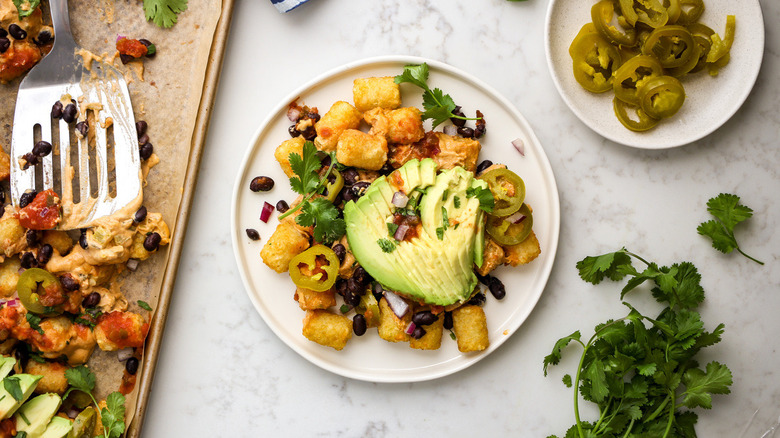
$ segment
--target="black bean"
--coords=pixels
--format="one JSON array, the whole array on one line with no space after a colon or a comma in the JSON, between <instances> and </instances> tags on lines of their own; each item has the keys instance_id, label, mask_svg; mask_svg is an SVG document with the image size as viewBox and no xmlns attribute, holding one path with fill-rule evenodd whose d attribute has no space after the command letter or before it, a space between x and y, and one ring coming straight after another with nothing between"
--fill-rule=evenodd
<instances>
[{"instance_id":1,"label":"black bean","mask_svg":"<svg viewBox=\"0 0 780 438\"><path fill-rule=\"evenodd\" d=\"M131 357L126 361L125 366L126 370L130 375L134 375L137 373L139 366L139 361L136 357Z\"/></svg>"},{"instance_id":2,"label":"black bean","mask_svg":"<svg viewBox=\"0 0 780 438\"><path fill-rule=\"evenodd\" d=\"M346 249L343 244L337 243L332 248L338 259L340 264L343 263L344 259L346 255Z\"/></svg>"},{"instance_id":3,"label":"black bean","mask_svg":"<svg viewBox=\"0 0 780 438\"><path fill-rule=\"evenodd\" d=\"M148 128L148 125L146 121L140 120L135 123L136 131L137 131L137 135L139 139L144 135L145 135Z\"/></svg>"},{"instance_id":4,"label":"black bean","mask_svg":"<svg viewBox=\"0 0 780 438\"><path fill-rule=\"evenodd\" d=\"M391 165L389 161L388 161L380 168L379 173L386 176L393 172L395 170L393 166Z\"/></svg>"},{"instance_id":5,"label":"black bean","mask_svg":"<svg viewBox=\"0 0 780 438\"><path fill-rule=\"evenodd\" d=\"M476 174L478 175L485 171L487 168L493 165L493 162L489 160L484 160L477 166L476 170Z\"/></svg>"},{"instance_id":6,"label":"black bean","mask_svg":"<svg viewBox=\"0 0 780 438\"><path fill-rule=\"evenodd\" d=\"M250 190L254 192L264 191L268 191L272 189L274 185L274 181L272 178L265 176L259 176L252 179L250 183Z\"/></svg>"},{"instance_id":7,"label":"black bean","mask_svg":"<svg viewBox=\"0 0 780 438\"><path fill-rule=\"evenodd\" d=\"M14 39L18 40L22 40L26 38L27 36L27 32L18 25L14 23L10 24L8 28L8 32Z\"/></svg>"},{"instance_id":8,"label":"black bean","mask_svg":"<svg viewBox=\"0 0 780 438\"><path fill-rule=\"evenodd\" d=\"M20 208L23 208L30 204L33 201L37 194L37 192L33 190L28 190L20 196L19 204Z\"/></svg>"},{"instance_id":9,"label":"black bean","mask_svg":"<svg viewBox=\"0 0 780 438\"><path fill-rule=\"evenodd\" d=\"M316 129L312 126L308 126L302 133L302 137L303 136L305 140L312 141L317 137Z\"/></svg>"},{"instance_id":10,"label":"black bean","mask_svg":"<svg viewBox=\"0 0 780 438\"><path fill-rule=\"evenodd\" d=\"M306 117L310 119L315 123L319 121L321 117L317 112L307 112L306 115Z\"/></svg>"},{"instance_id":11,"label":"black bean","mask_svg":"<svg viewBox=\"0 0 780 438\"><path fill-rule=\"evenodd\" d=\"M148 234L145 239L143 245L144 249L150 252L157 250L161 242L161 238L160 234L156 232L151 232L153 233Z\"/></svg>"},{"instance_id":12,"label":"black bean","mask_svg":"<svg viewBox=\"0 0 780 438\"><path fill-rule=\"evenodd\" d=\"M53 254L53 247L49 244L45 244L38 250L37 261L40 266L46 265L51 258Z\"/></svg>"},{"instance_id":13,"label":"black bean","mask_svg":"<svg viewBox=\"0 0 780 438\"><path fill-rule=\"evenodd\" d=\"M139 39L139 42L146 46L147 48L147 53L144 55L148 58L153 58L156 54L156 46L148 40L146 39Z\"/></svg>"},{"instance_id":14,"label":"black bean","mask_svg":"<svg viewBox=\"0 0 780 438\"><path fill-rule=\"evenodd\" d=\"M446 312L445 312L443 324L444 329L451 330L453 327L453 322L452 313L448 311Z\"/></svg>"},{"instance_id":15,"label":"black bean","mask_svg":"<svg viewBox=\"0 0 780 438\"><path fill-rule=\"evenodd\" d=\"M82 121L77 123L75 127L77 131L81 134L82 137L86 137L88 133L89 129L89 125L87 121Z\"/></svg>"},{"instance_id":16,"label":"black bean","mask_svg":"<svg viewBox=\"0 0 780 438\"><path fill-rule=\"evenodd\" d=\"M367 325L366 320L363 314L356 314L353 318L353 330L356 336L362 336L367 331Z\"/></svg>"},{"instance_id":17,"label":"black bean","mask_svg":"<svg viewBox=\"0 0 780 438\"><path fill-rule=\"evenodd\" d=\"M359 175L358 171L356 169L352 168L347 168L349 169L345 169L342 173L342 176L344 180L344 184L348 185L352 185L356 183L358 181Z\"/></svg>"},{"instance_id":18,"label":"black bean","mask_svg":"<svg viewBox=\"0 0 780 438\"><path fill-rule=\"evenodd\" d=\"M39 242L39 234L37 231L33 230L27 230L25 235L27 246L31 248L31 247L35 247Z\"/></svg>"},{"instance_id":19,"label":"black bean","mask_svg":"<svg viewBox=\"0 0 780 438\"><path fill-rule=\"evenodd\" d=\"M438 316L429 311L422 311L415 313L412 317L412 321L418 326L430 325L438 320Z\"/></svg>"},{"instance_id":20,"label":"black bean","mask_svg":"<svg viewBox=\"0 0 780 438\"><path fill-rule=\"evenodd\" d=\"M361 181L356 183L351 187L349 191L354 195L354 199L358 199L364 195L366 190L370 185L371 184L365 181ZM346 196L345 199L346 201Z\"/></svg>"},{"instance_id":21,"label":"black bean","mask_svg":"<svg viewBox=\"0 0 780 438\"><path fill-rule=\"evenodd\" d=\"M282 200L279 200L276 205L276 209L279 213L283 213L289 210L289 205L286 201Z\"/></svg>"},{"instance_id":22,"label":"black bean","mask_svg":"<svg viewBox=\"0 0 780 438\"><path fill-rule=\"evenodd\" d=\"M326 155L319 161L321 162L321 166L326 168L330 166L332 161L330 155ZM331 177L335 178L335 175L330 174L332 175L329 175L329 179ZM332 182L334 181L329 181Z\"/></svg>"},{"instance_id":23,"label":"black bean","mask_svg":"<svg viewBox=\"0 0 780 438\"><path fill-rule=\"evenodd\" d=\"M486 297L484 293L480 292L471 297L467 304L481 306L486 302Z\"/></svg>"},{"instance_id":24,"label":"black bean","mask_svg":"<svg viewBox=\"0 0 780 438\"><path fill-rule=\"evenodd\" d=\"M293 138L297 137L301 135L301 132L296 129L296 124L292 124L288 129L288 132L292 138Z\"/></svg>"},{"instance_id":25,"label":"black bean","mask_svg":"<svg viewBox=\"0 0 780 438\"><path fill-rule=\"evenodd\" d=\"M97 306L100 302L101 300L101 295L97 292L92 292L84 298L82 302L82 306L85 308L93 308Z\"/></svg>"},{"instance_id":26,"label":"black bean","mask_svg":"<svg viewBox=\"0 0 780 438\"><path fill-rule=\"evenodd\" d=\"M10 41L9 39L4 37L0 37L0 54L5 53L10 47Z\"/></svg>"},{"instance_id":27,"label":"black bean","mask_svg":"<svg viewBox=\"0 0 780 438\"><path fill-rule=\"evenodd\" d=\"M69 291L75 291L80 289L80 283L76 280L69 274L66 274L60 277L60 282L64 290Z\"/></svg>"},{"instance_id":28,"label":"black bean","mask_svg":"<svg viewBox=\"0 0 780 438\"><path fill-rule=\"evenodd\" d=\"M26 349L26 344L16 344L20 346L15 349L14 354L15 359L22 365L26 365L29 359L29 352L27 348Z\"/></svg>"},{"instance_id":29,"label":"black bean","mask_svg":"<svg viewBox=\"0 0 780 438\"><path fill-rule=\"evenodd\" d=\"M145 220L147 216L147 209L145 206L141 206L136 212L134 215L133 220L134 222L139 223Z\"/></svg>"},{"instance_id":30,"label":"black bean","mask_svg":"<svg viewBox=\"0 0 780 438\"><path fill-rule=\"evenodd\" d=\"M365 287L353 277L348 279L347 280L347 291L348 291L358 296L362 295L365 291Z\"/></svg>"},{"instance_id":31,"label":"black bean","mask_svg":"<svg viewBox=\"0 0 780 438\"><path fill-rule=\"evenodd\" d=\"M120 54L120 59L123 65L128 63L135 59L132 55L124 54Z\"/></svg>"},{"instance_id":32,"label":"black bean","mask_svg":"<svg viewBox=\"0 0 780 438\"><path fill-rule=\"evenodd\" d=\"M42 30L37 36L37 38L34 38L34 42L38 45L44 45L50 43L53 39L52 34L47 30Z\"/></svg>"},{"instance_id":33,"label":"black bean","mask_svg":"<svg viewBox=\"0 0 780 438\"><path fill-rule=\"evenodd\" d=\"M355 294L347 290L344 294L344 299L345 303L353 307L359 306L361 299L360 295Z\"/></svg>"},{"instance_id":34,"label":"black bean","mask_svg":"<svg viewBox=\"0 0 780 438\"><path fill-rule=\"evenodd\" d=\"M139 146L141 146L145 144L150 142L150 136L149 138L148 134L145 133L140 135L138 140Z\"/></svg>"},{"instance_id":35,"label":"black bean","mask_svg":"<svg viewBox=\"0 0 780 438\"><path fill-rule=\"evenodd\" d=\"M490 283L488 286L491 293L496 299L501 300L506 296L506 292L505 287L501 280L495 277L491 277Z\"/></svg>"},{"instance_id":36,"label":"black bean","mask_svg":"<svg viewBox=\"0 0 780 438\"><path fill-rule=\"evenodd\" d=\"M21 262L20 263L22 268L27 269L29 269L35 266L36 262L36 260L35 255L31 252L24 252L20 258Z\"/></svg>"},{"instance_id":37,"label":"black bean","mask_svg":"<svg viewBox=\"0 0 780 438\"><path fill-rule=\"evenodd\" d=\"M347 285L346 280L342 278L338 278L335 283L336 291L339 295L344 296L347 290Z\"/></svg>"},{"instance_id":38,"label":"black bean","mask_svg":"<svg viewBox=\"0 0 780 438\"><path fill-rule=\"evenodd\" d=\"M478 119L476 122L476 127L474 132L475 138L479 138L483 136L486 132L486 122L483 114L477 109L476 114Z\"/></svg>"},{"instance_id":39,"label":"black bean","mask_svg":"<svg viewBox=\"0 0 780 438\"><path fill-rule=\"evenodd\" d=\"M87 237L86 234L86 230L82 230L82 232L79 238L79 244L83 249L87 249L88 247Z\"/></svg>"},{"instance_id":40,"label":"black bean","mask_svg":"<svg viewBox=\"0 0 780 438\"><path fill-rule=\"evenodd\" d=\"M358 266L353 273L353 278L360 284L364 286L369 284L372 280L371 276L367 272L362 266Z\"/></svg>"},{"instance_id":41,"label":"black bean","mask_svg":"<svg viewBox=\"0 0 780 438\"><path fill-rule=\"evenodd\" d=\"M450 118L451 122L457 127L461 127L465 126L466 120L465 120L458 118ZM465 115L462 111L460 106L456 106L452 111L453 115L461 117L465 117Z\"/></svg>"},{"instance_id":42,"label":"black bean","mask_svg":"<svg viewBox=\"0 0 780 438\"><path fill-rule=\"evenodd\" d=\"M247 235L251 240L256 241L260 239L260 236L258 231L254 229L250 228L249 228L245 230Z\"/></svg>"},{"instance_id":43,"label":"black bean","mask_svg":"<svg viewBox=\"0 0 780 438\"><path fill-rule=\"evenodd\" d=\"M68 123L73 123L76 119L78 111L76 105L71 103L64 107L62 115L62 119Z\"/></svg>"},{"instance_id":44,"label":"black bean","mask_svg":"<svg viewBox=\"0 0 780 438\"><path fill-rule=\"evenodd\" d=\"M0 186L0 207L2 207L5 202L6 198L5 192ZM2 217L3 210L4 209L0 208L0 217Z\"/></svg>"},{"instance_id":45,"label":"black bean","mask_svg":"<svg viewBox=\"0 0 780 438\"><path fill-rule=\"evenodd\" d=\"M22 170L26 170L27 169L31 166L36 166L39 162L39 157L31 152L27 153L22 156L22 160L24 163L22 166Z\"/></svg>"},{"instance_id":46,"label":"black bean","mask_svg":"<svg viewBox=\"0 0 780 438\"><path fill-rule=\"evenodd\" d=\"M42 140L37 142L32 149L33 154L39 157L43 157L49 155L52 150L52 144L46 141Z\"/></svg>"},{"instance_id":47,"label":"black bean","mask_svg":"<svg viewBox=\"0 0 780 438\"><path fill-rule=\"evenodd\" d=\"M7 31L4 28L0 27L0 38L3 38L7 36L8 35Z\"/></svg>"},{"instance_id":48,"label":"black bean","mask_svg":"<svg viewBox=\"0 0 780 438\"><path fill-rule=\"evenodd\" d=\"M61 118L63 115L63 105L61 101L57 101L52 105L51 116L52 118L57 119Z\"/></svg>"},{"instance_id":49,"label":"black bean","mask_svg":"<svg viewBox=\"0 0 780 438\"><path fill-rule=\"evenodd\" d=\"M139 155L142 160L146 160L150 158L154 150L153 145L150 143L146 143L142 145L141 145L139 149Z\"/></svg>"},{"instance_id":50,"label":"black bean","mask_svg":"<svg viewBox=\"0 0 780 438\"><path fill-rule=\"evenodd\" d=\"M426 334L426 330L421 326L416 326L411 336L415 339L420 339Z\"/></svg>"},{"instance_id":51,"label":"black bean","mask_svg":"<svg viewBox=\"0 0 780 438\"><path fill-rule=\"evenodd\" d=\"M457 129L457 133L462 137L467 138L473 138L474 136L474 131L472 128L468 127L460 127Z\"/></svg>"}]
</instances>

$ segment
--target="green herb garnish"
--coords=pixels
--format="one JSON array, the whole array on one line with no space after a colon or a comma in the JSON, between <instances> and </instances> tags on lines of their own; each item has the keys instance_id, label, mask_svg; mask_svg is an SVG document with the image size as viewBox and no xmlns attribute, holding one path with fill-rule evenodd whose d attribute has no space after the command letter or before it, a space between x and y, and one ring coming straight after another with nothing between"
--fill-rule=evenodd
<instances>
[{"instance_id":1,"label":"green herb garnish","mask_svg":"<svg viewBox=\"0 0 780 438\"><path fill-rule=\"evenodd\" d=\"M389 253L395 250L396 246L395 242L389 239L386 239L382 238L384 239L379 239L377 240L377 244L379 245L383 252L388 253Z\"/></svg>"},{"instance_id":2,"label":"green herb garnish","mask_svg":"<svg viewBox=\"0 0 780 438\"><path fill-rule=\"evenodd\" d=\"M466 191L467 198L473 198L475 197L479 200L480 204L479 208L484 211L489 213L493 211L495 205L495 201L492 192L488 188L478 187L469 187Z\"/></svg>"},{"instance_id":3,"label":"green herb garnish","mask_svg":"<svg viewBox=\"0 0 780 438\"><path fill-rule=\"evenodd\" d=\"M753 210L746 206L739 204L740 199L737 195L721 193L716 197L709 199L707 203L707 211L717 218L700 224L697 228L699 234L711 238L713 247L719 251L725 253L730 253L735 249L741 254L751 260L762 265L764 263L748 255L742 251L737 243L734 233L734 227L738 224L752 217Z\"/></svg>"},{"instance_id":4,"label":"green herb garnish","mask_svg":"<svg viewBox=\"0 0 780 438\"><path fill-rule=\"evenodd\" d=\"M106 406L100 410L103 433L97 438L120 438L125 430L125 424L124 420L125 414L125 398L120 392L111 392L106 399ZM72 390L80 391L88 395L92 400L97 408L98 403L92 392L94 390L96 382L96 376L90 369L83 365L80 365L69 369L64 373L70 387L61 398L65 399Z\"/></svg>"},{"instance_id":5,"label":"green herb garnish","mask_svg":"<svg viewBox=\"0 0 780 438\"><path fill-rule=\"evenodd\" d=\"M142 300L138 300L137 303L141 308L148 311L152 311L153 310L151 306L146 302Z\"/></svg>"},{"instance_id":6,"label":"green herb garnish","mask_svg":"<svg viewBox=\"0 0 780 438\"><path fill-rule=\"evenodd\" d=\"M481 118L467 118L462 116L458 116L453 113L456 107L453 98L436 87L432 90L428 87L427 82L429 74L429 67L426 63L418 65L406 65L401 75L395 76L394 80L396 84L409 83L416 85L424 90L423 97L423 109L425 110L422 115L423 120L432 119L434 128L452 118L467 120L477 120Z\"/></svg>"},{"instance_id":7,"label":"green herb garnish","mask_svg":"<svg viewBox=\"0 0 780 438\"><path fill-rule=\"evenodd\" d=\"M23 390L22 392L19 376L10 376L3 379L3 385L5 390L17 401L23 401L24 397Z\"/></svg>"},{"instance_id":8,"label":"green herb garnish","mask_svg":"<svg viewBox=\"0 0 780 438\"><path fill-rule=\"evenodd\" d=\"M42 329L39 325L42 321L40 317L36 315L31 313L26 313L25 317L31 328L39 333L39 334L44 335L44 331Z\"/></svg>"},{"instance_id":9,"label":"green herb garnish","mask_svg":"<svg viewBox=\"0 0 780 438\"><path fill-rule=\"evenodd\" d=\"M158 27L168 28L172 27L177 21L177 15L187 9L188 0L143 0L143 7L145 14L146 21L153 21Z\"/></svg>"},{"instance_id":10,"label":"green herb garnish","mask_svg":"<svg viewBox=\"0 0 780 438\"><path fill-rule=\"evenodd\" d=\"M30 15L40 6L41 2L40 0L13 0L13 4L16 6L18 13L19 20Z\"/></svg>"}]
</instances>

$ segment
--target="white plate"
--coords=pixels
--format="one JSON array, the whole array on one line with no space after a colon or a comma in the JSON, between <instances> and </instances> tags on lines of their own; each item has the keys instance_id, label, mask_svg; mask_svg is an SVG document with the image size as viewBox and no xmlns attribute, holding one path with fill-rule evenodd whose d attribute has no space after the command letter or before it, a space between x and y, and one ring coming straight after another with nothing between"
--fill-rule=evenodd
<instances>
[{"instance_id":1,"label":"white plate","mask_svg":"<svg viewBox=\"0 0 780 438\"><path fill-rule=\"evenodd\" d=\"M288 346L313 363L327 370L347 377L374 382L407 382L429 380L447 375L472 365L499 347L527 318L541 295L551 271L559 237L560 211L556 182L546 155L525 118L506 100L482 82L442 62L412 57L381 57L351 63L320 76L294 92L281 102L259 128L249 146L234 188L232 212L232 237L237 263L249 297L266 323ZM336 100L352 101L352 80L359 77L394 76L401 73L405 65L427 62L431 69L429 83L431 87L439 87L461 104L468 115L478 109L484 113L487 123L487 134L482 139L483 148L479 158L505 163L524 178L527 188L527 200L534 210L534 229L540 241L543 254L529 265L516 268L501 267L497 275L506 284L507 296L500 302L488 295L486 310L491 345L485 352L463 355L446 333L441 348L435 351L412 350L407 343L392 344L380 339L374 328L361 337L353 337L341 352L314 343L301 336L303 313L293 299L294 286L287 273L277 274L263 264L259 254L262 244L273 232L277 224L277 212L267 225L258 220L264 200L273 205L280 199L295 199L286 177L273 157L274 150L283 141L290 138L287 132L290 122L286 117L287 105L298 97L300 103L317 107L323 115ZM276 186L269 193L253 193L248 188L251 178L265 174L275 180ZM403 105L421 107L421 90L404 83L402 90ZM257 228L263 240L253 243L246 237L245 228ZM525 157L521 156L509 142L520 137L525 143Z\"/></svg>"},{"instance_id":2,"label":"white plate","mask_svg":"<svg viewBox=\"0 0 780 438\"><path fill-rule=\"evenodd\" d=\"M591 93L582 88L573 77L571 58L567 49L582 26L591 20L590 10L595 1L552 0L548 9L545 33L545 46L548 65L555 84L567 105L586 125L601 135L615 142L644 149L661 149L685 145L709 135L733 116L747 98L758 76L764 51L764 23L759 0L705 0L705 12L699 21L707 25L723 37L727 15L736 15L736 36L731 51L731 62L715 77L711 77L706 70L682 79L686 94L686 100L682 108L673 118L662 121L658 126L644 133L633 132L623 127L614 114L612 104L614 93L610 92L598 94Z\"/></svg>"}]
</instances>

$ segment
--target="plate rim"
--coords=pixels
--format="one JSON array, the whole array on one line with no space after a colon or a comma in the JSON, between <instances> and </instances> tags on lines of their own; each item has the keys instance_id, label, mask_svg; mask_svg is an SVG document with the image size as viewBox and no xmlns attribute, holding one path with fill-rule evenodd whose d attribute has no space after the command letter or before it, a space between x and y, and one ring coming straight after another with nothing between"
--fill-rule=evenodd
<instances>
[{"instance_id":1,"label":"plate rim","mask_svg":"<svg viewBox=\"0 0 780 438\"><path fill-rule=\"evenodd\" d=\"M544 38L545 54L548 70L559 95L570 109L584 125L599 135L618 144L644 150L659 150L670 149L687 145L695 142L714 133L733 117L739 109L743 106L753 89L760 73L764 56L766 33L764 14L759 0L754 0L762 26L758 37L760 41L760 57L757 68L749 78L749 86L744 88L744 92L740 94L736 104L714 123L690 138L686 138L681 141L670 141L665 143L650 145L633 143L614 134L610 130L599 127L595 127L587 121L582 111L578 108L564 91L561 81L554 66L550 40L552 16L553 9L564 0L550 0L545 16Z\"/></svg>"},{"instance_id":2,"label":"plate rim","mask_svg":"<svg viewBox=\"0 0 780 438\"><path fill-rule=\"evenodd\" d=\"M560 235L560 198L556 179L548 157L529 122L507 98L483 81L460 69L438 60L423 57L403 55L385 55L358 59L343 64L316 76L288 94L276 104L259 125L253 134L244 153L234 182L230 214L231 240L235 261L246 293L265 324L282 343L314 365L337 375L361 381L380 383L408 383L434 380L456 373L478 362L500 347L527 319L535 308L548 284L557 253ZM487 92L510 112L512 117L519 121L529 138L538 145L541 153L538 158L551 190L549 202L552 208L549 255L540 269L540 290L525 313L518 315L518 322L507 328L508 334L494 341L496 347L483 354L473 355L467 360L452 367L423 373L391 373L383 375L348 370L325 361L292 343L272 324L268 324L269 318L259 300L252 291L251 283L243 265L239 247L241 243L237 213L240 194L243 187L243 178L250 160L264 131L273 121L278 113L291 102L319 84L352 69L364 68L373 64L397 63L402 64L419 64L424 62L432 67L452 74Z\"/></svg>"}]
</instances>

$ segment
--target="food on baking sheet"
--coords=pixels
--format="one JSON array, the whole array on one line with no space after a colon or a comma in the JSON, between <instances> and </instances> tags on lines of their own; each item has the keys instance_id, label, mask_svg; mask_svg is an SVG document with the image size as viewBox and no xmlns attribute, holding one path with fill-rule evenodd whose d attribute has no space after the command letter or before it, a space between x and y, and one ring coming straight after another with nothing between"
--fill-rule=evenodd
<instances>
[{"instance_id":1,"label":"food on baking sheet","mask_svg":"<svg viewBox=\"0 0 780 438\"><path fill-rule=\"evenodd\" d=\"M729 63L736 25L734 15L727 15L724 38L720 37L714 30L698 21L704 10L704 0L619 0L600 0L591 7L591 21L583 26L571 44L569 52L573 62L573 73L576 80L583 88L594 93L614 91L613 107L616 117L628 129L638 132L646 131L656 126L661 120L674 116L683 105L686 95L680 79L707 68L713 77Z\"/></svg>"},{"instance_id":2,"label":"food on baking sheet","mask_svg":"<svg viewBox=\"0 0 780 438\"><path fill-rule=\"evenodd\" d=\"M42 13L39 2L21 1L18 9L13 0L0 0L0 84L5 84L20 76L32 68L46 54L51 50L53 39L53 27L43 24Z\"/></svg>"},{"instance_id":3,"label":"food on baking sheet","mask_svg":"<svg viewBox=\"0 0 780 438\"><path fill-rule=\"evenodd\" d=\"M515 266L531 262L542 252L533 230L532 210L524 201L526 190L523 179L503 165L479 160L480 138L486 133L484 116L478 111L476 119L468 119L447 94L427 88L428 65L408 66L401 77L359 78L354 81L353 103L336 101L322 117L317 110L293 101L287 114L293 124L288 131L292 137L279 145L274 155L299 197L289 204L280 202L279 224L273 234L265 239L260 255L265 264L278 273L288 272L295 286L294 298L305 313L303 335L314 342L341 351L353 336L361 336L376 326L379 337L393 343L407 342L412 349L433 350L440 348L444 331L448 330L462 352L482 351L489 347L482 283L497 300L506 294L503 283L490 272L502 265ZM401 82L412 82L425 90L423 109L402 106ZM444 132L424 129L424 122L434 117L434 126L445 123ZM476 120L476 128L465 126L467 120ZM311 138L312 124L317 137Z\"/></svg>"}]
</instances>

